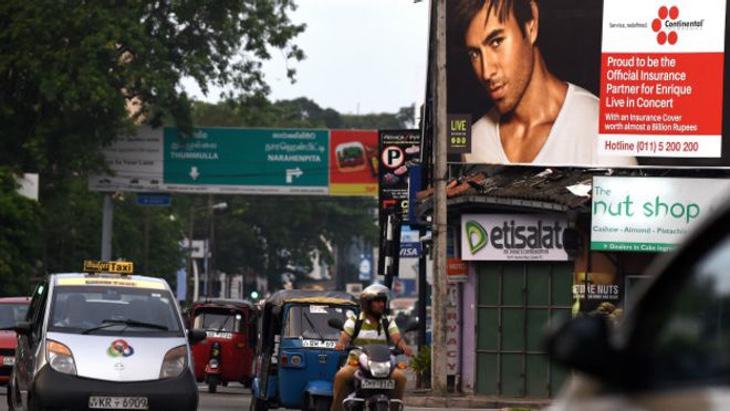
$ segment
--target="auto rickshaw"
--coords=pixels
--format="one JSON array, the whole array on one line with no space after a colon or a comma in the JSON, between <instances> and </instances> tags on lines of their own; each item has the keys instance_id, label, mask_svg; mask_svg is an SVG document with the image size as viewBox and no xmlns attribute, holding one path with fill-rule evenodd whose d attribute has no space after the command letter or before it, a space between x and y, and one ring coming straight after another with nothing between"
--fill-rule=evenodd
<instances>
[{"instance_id":1,"label":"auto rickshaw","mask_svg":"<svg viewBox=\"0 0 730 411\"><path fill-rule=\"evenodd\" d=\"M281 407L315 411L329 410L332 398L334 375L346 358L346 353L334 349L341 332L328 324L330 319L336 318L344 322L348 316L358 315L359 307L354 297L348 293L298 290L284 290L275 293L265 301L259 320L259 340L257 345L255 374L252 384L251 411L261 411Z\"/></svg>"},{"instance_id":2,"label":"auto rickshaw","mask_svg":"<svg viewBox=\"0 0 730 411\"><path fill-rule=\"evenodd\" d=\"M205 330L208 339L192 347L195 375L198 382L205 382L208 386L209 392L216 393L218 385L225 385L229 382L239 382L248 387L252 377L252 365L255 348L256 336L256 309L250 302L243 300L223 299L196 302L189 311L189 319L193 328Z\"/></svg>"}]
</instances>

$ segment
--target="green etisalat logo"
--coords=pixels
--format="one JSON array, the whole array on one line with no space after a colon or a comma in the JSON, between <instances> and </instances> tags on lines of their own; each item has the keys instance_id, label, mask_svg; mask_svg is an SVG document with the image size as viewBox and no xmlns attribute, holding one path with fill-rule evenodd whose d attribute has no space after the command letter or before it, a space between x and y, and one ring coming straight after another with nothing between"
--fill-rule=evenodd
<instances>
[{"instance_id":1,"label":"green etisalat logo","mask_svg":"<svg viewBox=\"0 0 730 411\"><path fill-rule=\"evenodd\" d=\"M474 255L484 249L489 245L495 250L549 250L553 249L558 250L564 249L562 242L564 227L561 221L539 219L532 221L517 221L509 219L493 225L488 230L477 221L469 220L465 222L465 231L467 238L467 243L472 255Z\"/></svg>"},{"instance_id":2,"label":"green etisalat logo","mask_svg":"<svg viewBox=\"0 0 730 411\"><path fill-rule=\"evenodd\" d=\"M472 220L466 222L465 227L469 246L471 254L475 254L481 250L487 245L488 241L488 235L485 229L478 223Z\"/></svg>"}]
</instances>

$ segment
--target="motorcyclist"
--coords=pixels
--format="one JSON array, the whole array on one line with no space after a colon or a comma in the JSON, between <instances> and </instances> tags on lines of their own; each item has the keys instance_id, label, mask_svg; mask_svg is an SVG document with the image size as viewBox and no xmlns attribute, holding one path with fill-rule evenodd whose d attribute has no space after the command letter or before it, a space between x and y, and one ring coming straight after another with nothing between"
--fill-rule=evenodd
<instances>
[{"instance_id":1,"label":"motorcyclist","mask_svg":"<svg viewBox=\"0 0 730 411\"><path fill-rule=\"evenodd\" d=\"M365 288L360 295L361 312L359 317L350 317L345 324L335 349L343 350L351 344L360 348L372 344L393 345L401 350L408 356L412 356L412 350L403 339L396 323L385 315L389 293L389 288L379 284L374 284ZM351 387L355 372L359 370L357 366L351 366L348 361L335 375L333 393L332 411L342 410L342 403ZM397 368L392 371L391 377L396 383L394 398L403 400L406 383L405 374Z\"/></svg>"}]
</instances>

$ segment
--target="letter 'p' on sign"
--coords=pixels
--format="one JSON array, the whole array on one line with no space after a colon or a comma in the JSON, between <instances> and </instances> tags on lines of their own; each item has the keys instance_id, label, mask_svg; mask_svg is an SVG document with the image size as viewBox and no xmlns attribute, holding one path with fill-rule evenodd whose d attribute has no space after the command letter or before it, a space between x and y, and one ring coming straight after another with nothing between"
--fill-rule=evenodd
<instances>
[{"instance_id":1,"label":"letter 'p' on sign","mask_svg":"<svg viewBox=\"0 0 730 411\"><path fill-rule=\"evenodd\" d=\"M383 150L382 157L382 161L384 166L391 169L395 169L399 167L403 164L405 160L405 156L403 151L400 147L396 146L388 146Z\"/></svg>"}]
</instances>

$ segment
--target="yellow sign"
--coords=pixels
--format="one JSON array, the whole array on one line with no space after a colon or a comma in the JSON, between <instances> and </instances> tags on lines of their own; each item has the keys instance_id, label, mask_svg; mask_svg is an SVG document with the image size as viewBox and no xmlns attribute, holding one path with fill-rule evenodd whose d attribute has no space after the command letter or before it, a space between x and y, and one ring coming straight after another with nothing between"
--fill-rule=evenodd
<instances>
[{"instance_id":1,"label":"yellow sign","mask_svg":"<svg viewBox=\"0 0 730 411\"><path fill-rule=\"evenodd\" d=\"M63 278L58 280L57 285L62 286L105 286L128 287L143 288L163 290L165 288L163 284L159 282L142 280L133 280L114 278Z\"/></svg>"},{"instance_id":2,"label":"yellow sign","mask_svg":"<svg viewBox=\"0 0 730 411\"><path fill-rule=\"evenodd\" d=\"M120 261L107 261L85 260L83 267L83 272L96 273L101 273L134 274L134 265L132 262Z\"/></svg>"}]
</instances>

